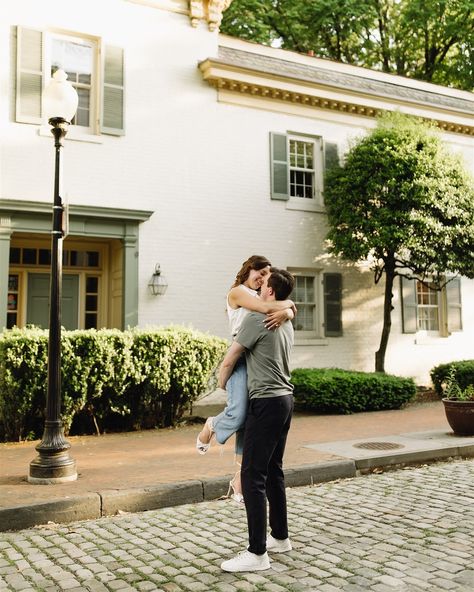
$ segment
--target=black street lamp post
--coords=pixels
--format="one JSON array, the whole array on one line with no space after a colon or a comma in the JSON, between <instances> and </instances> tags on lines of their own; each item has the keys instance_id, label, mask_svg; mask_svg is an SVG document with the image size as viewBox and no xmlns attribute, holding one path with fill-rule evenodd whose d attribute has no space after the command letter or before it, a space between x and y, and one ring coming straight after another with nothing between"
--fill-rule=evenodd
<instances>
[{"instance_id":1,"label":"black street lamp post","mask_svg":"<svg viewBox=\"0 0 474 592\"><path fill-rule=\"evenodd\" d=\"M43 108L45 116L52 127L51 131L55 140L55 164L53 222L51 245L51 266L48 359L48 375L45 424L42 440L36 447L38 456L30 463L29 483L47 484L77 480L76 462L69 455L70 443L65 439L61 417L61 313L62 269L63 220L64 210L61 195L61 150L68 126L77 111L78 99L77 92L67 80L67 75L61 70L56 70L51 82L43 93Z\"/></svg>"}]
</instances>

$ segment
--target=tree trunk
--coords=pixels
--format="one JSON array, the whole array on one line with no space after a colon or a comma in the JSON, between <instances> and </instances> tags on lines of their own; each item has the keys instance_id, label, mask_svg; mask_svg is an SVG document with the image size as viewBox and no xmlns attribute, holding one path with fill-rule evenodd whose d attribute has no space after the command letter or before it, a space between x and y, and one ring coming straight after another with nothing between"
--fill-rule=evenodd
<instances>
[{"instance_id":1,"label":"tree trunk","mask_svg":"<svg viewBox=\"0 0 474 592\"><path fill-rule=\"evenodd\" d=\"M384 303L383 326L379 349L375 354L375 372L385 372L385 356L391 329L391 313L393 309L392 303L393 295L393 287L395 275L395 264L393 260L390 260L385 262L385 288Z\"/></svg>"}]
</instances>

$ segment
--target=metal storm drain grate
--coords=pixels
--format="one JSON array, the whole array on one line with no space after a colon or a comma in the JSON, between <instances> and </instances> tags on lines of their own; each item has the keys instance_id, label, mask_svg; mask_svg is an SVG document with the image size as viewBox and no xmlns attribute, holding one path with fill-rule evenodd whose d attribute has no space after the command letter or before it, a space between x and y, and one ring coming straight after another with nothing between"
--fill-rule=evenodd
<instances>
[{"instance_id":1,"label":"metal storm drain grate","mask_svg":"<svg viewBox=\"0 0 474 592\"><path fill-rule=\"evenodd\" d=\"M375 450L388 450L404 448L404 445L396 443L388 442L364 442L362 443L354 444L353 447L362 449Z\"/></svg>"}]
</instances>

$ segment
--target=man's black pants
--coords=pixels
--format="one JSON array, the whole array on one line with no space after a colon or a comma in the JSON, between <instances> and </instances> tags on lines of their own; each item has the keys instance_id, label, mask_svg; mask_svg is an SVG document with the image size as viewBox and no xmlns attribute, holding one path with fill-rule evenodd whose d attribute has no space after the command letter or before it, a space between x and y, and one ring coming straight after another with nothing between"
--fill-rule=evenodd
<instances>
[{"instance_id":1,"label":"man's black pants","mask_svg":"<svg viewBox=\"0 0 474 592\"><path fill-rule=\"evenodd\" d=\"M285 485L282 462L293 409L293 395L286 395L269 398L255 398L250 400L248 413L245 425L244 445L241 472L242 487L247 515L249 538L249 550L253 553L260 555L266 552L267 524L266 498L269 503L269 520L272 536L277 539L288 539L288 529Z\"/></svg>"}]
</instances>

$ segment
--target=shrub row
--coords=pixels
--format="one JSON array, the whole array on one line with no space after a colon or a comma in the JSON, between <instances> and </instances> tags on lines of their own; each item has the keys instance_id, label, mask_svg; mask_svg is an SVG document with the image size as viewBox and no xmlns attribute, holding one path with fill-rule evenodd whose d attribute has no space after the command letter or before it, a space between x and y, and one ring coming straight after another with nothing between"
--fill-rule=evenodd
<instances>
[{"instance_id":1,"label":"shrub row","mask_svg":"<svg viewBox=\"0 0 474 592\"><path fill-rule=\"evenodd\" d=\"M430 375L436 392L441 398L443 395L443 390L452 367L454 370L454 377L462 391L469 385L474 385L474 360L464 360L462 361L455 361L438 365L431 370Z\"/></svg>"},{"instance_id":2,"label":"shrub row","mask_svg":"<svg viewBox=\"0 0 474 592\"><path fill-rule=\"evenodd\" d=\"M294 385L295 405L301 409L327 413L339 413L346 414L363 411L397 409L412 399L416 393L416 385L412 379L377 373L369 373L349 371L338 369L294 369L291 380Z\"/></svg>"},{"instance_id":3,"label":"shrub row","mask_svg":"<svg viewBox=\"0 0 474 592\"><path fill-rule=\"evenodd\" d=\"M94 424L97 430L118 429L125 430L172 426L207 387L228 345L225 340L182 327L136 329L128 331L111 330L63 331L61 347L62 355L62 415L65 433L87 431ZM14 440L41 437L46 399L48 332L40 329L11 329L0 334L0 418L4 440Z\"/></svg>"}]
</instances>

